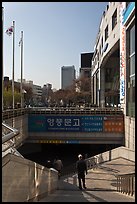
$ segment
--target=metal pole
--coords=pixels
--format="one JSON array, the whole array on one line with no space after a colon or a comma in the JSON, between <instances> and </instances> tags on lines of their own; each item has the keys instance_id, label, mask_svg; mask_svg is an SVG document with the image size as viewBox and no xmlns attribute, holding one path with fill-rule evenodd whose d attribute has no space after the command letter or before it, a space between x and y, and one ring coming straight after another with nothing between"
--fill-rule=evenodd
<instances>
[{"instance_id":1,"label":"metal pole","mask_svg":"<svg viewBox=\"0 0 137 204\"><path fill-rule=\"evenodd\" d=\"M2 112L4 110L3 105L3 72L4 70L3 65L4 67L3 58L3 29L4 15L4 7L2 7Z\"/></svg>"},{"instance_id":2,"label":"metal pole","mask_svg":"<svg viewBox=\"0 0 137 204\"><path fill-rule=\"evenodd\" d=\"M23 108L24 104L23 97L23 93L24 95L22 88L22 83L23 69L23 31L21 31L21 42L20 40L21 44L21 81L20 85L21 95L21 108Z\"/></svg>"},{"instance_id":3,"label":"metal pole","mask_svg":"<svg viewBox=\"0 0 137 204\"><path fill-rule=\"evenodd\" d=\"M13 101L13 110L14 108L14 49L15 45L14 47L15 41L14 43L15 39L14 41L15 35L15 21L13 21L13 64L12 77L12 87Z\"/></svg>"}]
</instances>

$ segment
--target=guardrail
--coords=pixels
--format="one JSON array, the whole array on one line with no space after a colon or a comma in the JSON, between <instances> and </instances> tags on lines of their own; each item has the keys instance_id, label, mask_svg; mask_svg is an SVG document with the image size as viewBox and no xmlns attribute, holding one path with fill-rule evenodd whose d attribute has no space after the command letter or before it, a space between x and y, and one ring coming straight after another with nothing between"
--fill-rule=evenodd
<instances>
[{"instance_id":1,"label":"guardrail","mask_svg":"<svg viewBox=\"0 0 137 204\"><path fill-rule=\"evenodd\" d=\"M49 107L51 108L43 107L35 107L31 108L26 108L12 109L6 110L2 112L2 118L3 120L15 117L26 114L30 113L33 114L80 114L99 115L123 115L123 110L120 108L114 108L116 107L109 108L103 107L105 108L97 107L87 107L83 108L75 107Z\"/></svg>"},{"instance_id":2,"label":"guardrail","mask_svg":"<svg viewBox=\"0 0 137 204\"><path fill-rule=\"evenodd\" d=\"M87 166L87 170L92 169L96 169L98 166L97 158L98 157L95 156L85 159ZM69 166L63 168L61 175L63 176L67 176L68 175L77 173L76 167L76 163L74 163Z\"/></svg>"},{"instance_id":3,"label":"guardrail","mask_svg":"<svg viewBox=\"0 0 137 204\"><path fill-rule=\"evenodd\" d=\"M28 108L22 108L24 109L20 108L18 109L12 109L4 110L2 113L2 120L3 120L16 117L22 115L26 114L27 112L28 114Z\"/></svg>"},{"instance_id":4,"label":"guardrail","mask_svg":"<svg viewBox=\"0 0 137 204\"><path fill-rule=\"evenodd\" d=\"M105 108L98 107L94 108L96 107L87 107L83 108L75 107L60 107L44 108L39 108L35 107L37 108L29 108L29 113L37 114L41 113L40 114L48 113L46 114L91 114L96 115L98 114L105 115L103 114L108 115L106 114L111 115L111 114L114 115L123 115L123 110L119 108L109 108L103 107Z\"/></svg>"},{"instance_id":5,"label":"guardrail","mask_svg":"<svg viewBox=\"0 0 137 204\"><path fill-rule=\"evenodd\" d=\"M121 174L115 175L117 178L117 190L118 192L132 196L135 196L135 173L129 173L127 174Z\"/></svg>"},{"instance_id":6,"label":"guardrail","mask_svg":"<svg viewBox=\"0 0 137 204\"><path fill-rule=\"evenodd\" d=\"M2 125L2 157L4 157L7 153L11 152L10 153L16 154L15 155L23 157L16 149L15 146L15 142L13 141L14 137L18 135L19 133L20 132L16 129L12 127L11 127L3 122Z\"/></svg>"},{"instance_id":7,"label":"guardrail","mask_svg":"<svg viewBox=\"0 0 137 204\"><path fill-rule=\"evenodd\" d=\"M14 137L19 134L19 131L16 129L15 128L11 127L3 122L2 125L2 144L6 142ZM7 132L8 131L10 132Z\"/></svg>"}]
</instances>

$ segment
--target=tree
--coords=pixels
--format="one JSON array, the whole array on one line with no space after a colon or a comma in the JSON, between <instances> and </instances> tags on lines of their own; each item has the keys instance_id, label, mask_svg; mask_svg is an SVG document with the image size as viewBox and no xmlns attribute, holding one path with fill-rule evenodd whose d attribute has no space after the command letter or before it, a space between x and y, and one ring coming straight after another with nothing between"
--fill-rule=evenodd
<instances>
[{"instance_id":1,"label":"tree","mask_svg":"<svg viewBox=\"0 0 137 204\"><path fill-rule=\"evenodd\" d=\"M80 78L74 81L73 84L66 89L59 89L58 91L54 92L52 92L51 97L51 103L58 106L62 105L65 106L71 106L84 105L82 104L87 105L91 103L91 83L90 78L88 78L82 77L84 78ZM60 103L62 100L63 104Z\"/></svg>"},{"instance_id":2,"label":"tree","mask_svg":"<svg viewBox=\"0 0 137 204\"><path fill-rule=\"evenodd\" d=\"M8 107L12 107L12 92L10 88L8 91L6 90L3 91L3 99L4 109L7 109Z\"/></svg>"},{"instance_id":3,"label":"tree","mask_svg":"<svg viewBox=\"0 0 137 204\"><path fill-rule=\"evenodd\" d=\"M28 84L23 84L22 89L26 91L25 95L23 92L24 96L24 103L28 104L33 103L33 94L32 87Z\"/></svg>"},{"instance_id":4,"label":"tree","mask_svg":"<svg viewBox=\"0 0 137 204\"><path fill-rule=\"evenodd\" d=\"M6 110L9 106L10 107L12 108L13 102L13 96L11 88L9 89L7 90L9 91L5 90L4 89L3 96L3 101L4 107ZM15 91L14 94L14 98L15 108L18 102L19 104L21 99L21 94L19 92Z\"/></svg>"}]
</instances>

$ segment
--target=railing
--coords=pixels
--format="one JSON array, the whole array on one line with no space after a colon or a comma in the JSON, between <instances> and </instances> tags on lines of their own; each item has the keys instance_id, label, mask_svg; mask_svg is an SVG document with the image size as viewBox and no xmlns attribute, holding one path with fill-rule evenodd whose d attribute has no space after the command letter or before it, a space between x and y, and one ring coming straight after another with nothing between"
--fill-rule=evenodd
<instances>
[{"instance_id":1,"label":"railing","mask_svg":"<svg viewBox=\"0 0 137 204\"><path fill-rule=\"evenodd\" d=\"M135 196L135 173L129 173L127 174L121 174L115 175L117 178L117 190L118 192L132 196Z\"/></svg>"},{"instance_id":2,"label":"railing","mask_svg":"<svg viewBox=\"0 0 137 204\"><path fill-rule=\"evenodd\" d=\"M29 108L29 113L38 114L46 114L44 113L51 114L91 114L95 115L100 114L98 115L102 114L101 115L103 114L108 115L106 114L111 115L111 114L114 115L123 115L123 110L119 108L109 108L103 107L105 108L98 107L94 108L96 107L86 107L82 108L76 107L57 107L45 108L41 108L35 107L37 108Z\"/></svg>"},{"instance_id":3,"label":"railing","mask_svg":"<svg viewBox=\"0 0 137 204\"><path fill-rule=\"evenodd\" d=\"M11 109L5 110L2 112L2 118L3 120L16 117L22 115L26 114L27 112L28 114L28 108L21 108L17 109L13 109L15 110Z\"/></svg>"},{"instance_id":4,"label":"railing","mask_svg":"<svg viewBox=\"0 0 137 204\"><path fill-rule=\"evenodd\" d=\"M63 168L61 175L64 176L70 175L71 174L75 174L77 172L76 167L76 163L74 163L68 166ZM95 156L85 159L87 166L87 170L92 169L96 169L98 164L97 163L97 158L98 157Z\"/></svg>"},{"instance_id":5,"label":"railing","mask_svg":"<svg viewBox=\"0 0 137 204\"><path fill-rule=\"evenodd\" d=\"M78 107L48 107L50 108L44 107L35 107L31 108L26 108L12 109L6 110L2 112L2 118L3 120L15 117L29 113L34 114L87 114L92 115L90 114L97 115L123 115L123 110L120 108L110 107L112 108L104 107L105 108L99 107L86 107L82 108Z\"/></svg>"},{"instance_id":6,"label":"railing","mask_svg":"<svg viewBox=\"0 0 137 204\"><path fill-rule=\"evenodd\" d=\"M2 125L2 157L6 155L8 152L9 154L9 152L19 156L24 157L16 150L14 140L13 142L14 137L18 135L19 133L20 132L16 129L12 127L11 127L3 122Z\"/></svg>"},{"instance_id":7,"label":"railing","mask_svg":"<svg viewBox=\"0 0 137 204\"><path fill-rule=\"evenodd\" d=\"M2 144L6 142L14 137L19 134L19 131L16 129L12 127L11 127L3 122L2 125Z\"/></svg>"}]
</instances>

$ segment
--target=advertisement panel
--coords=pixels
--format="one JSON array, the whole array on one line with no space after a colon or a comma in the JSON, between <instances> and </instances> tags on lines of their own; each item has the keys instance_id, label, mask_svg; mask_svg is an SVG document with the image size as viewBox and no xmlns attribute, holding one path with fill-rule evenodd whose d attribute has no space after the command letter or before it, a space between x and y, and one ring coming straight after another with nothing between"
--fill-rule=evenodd
<instances>
[{"instance_id":1,"label":"advertisement panel","mask_svg":"<svg viewBox=\"0 0 137 204\"><path fill-rule=\"evenodd\" d=\"M30 115L32 114L28 115L28 132L116 132L120 133L124 132L124 123L123 116L58 116L60 115L56 116L50 115L52 116L40 115Z\"/></svg>"},{"instance_id":2,"label":"advertisement panel","mask_svg":"<svg viewBox=\"0 0 137 204\"><path fill-rule=\"evenodd\" d=\"M55 116L37 115L28 115L28 131L31 132L54 132L65 132L63 131L72 132L99 132L103 131L103 116Z\"/></svg>"},{"instance_id":3,"label":"advertisement panel","mask_svg":"<svg viewBox=\"0 0 137 204\"><path fill-rule=\"evenodd\" d=\"M124 131L124 124L123 117L119 116L105 116L104 119L104 132L108 132L123 133Z\"/></svg>"},{"instance_id":4,"label":"advertisement panel","mask_svg":"<svg viewBox=\"0 0 137 204\"><path fill-rule=\"evenodd\" d=\"M45 132L46 130L46 126L45 115L28 115L28 132Z\"/></svg>"},{"instance_id":5,"label":"advertisement panel","mask_svg":"<svg viewBox=\"0 0 137 204\"><path fill-rule=\"evenodd\" d=\"M81 131L84 132L102 132L103 130L103 116L81 116Z\"/></svg>"},{"instance_id":6,"label":"advertisement panel","mask_svg":"<svg viewBox=\"0 0 137 204\"><path fill-rule=\"evenodd\" d=\"M123 16L126 6L126 2L120 2L120 103L124 103L125 93L125 77L126 69L125 71L126 67L126 59L125 61L126 55L126 46L125 48L126 44L125 46L126 38L126 34L125 36L126 32L125 27L123 24L124 16Z\"/></svg>"}]
</instances>

